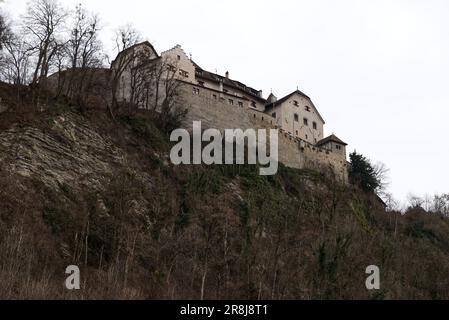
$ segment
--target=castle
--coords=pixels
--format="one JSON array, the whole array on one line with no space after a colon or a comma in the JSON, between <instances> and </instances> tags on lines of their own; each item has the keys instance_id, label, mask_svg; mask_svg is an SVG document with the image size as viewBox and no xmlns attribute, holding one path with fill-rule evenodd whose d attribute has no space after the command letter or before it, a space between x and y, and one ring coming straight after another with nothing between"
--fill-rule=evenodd
<instances>
[{"instance_id":1,"label":"castle","mask_svg":"<svg viewBox=\"0 0 449 320\"><path fill-rule=\"evenodd\" d=\"M271 93L265 100L261 90L257 90L231 78L228 72L223 76L203 69L189 57L179 45L160 54L146 41L132 46L119 53L109 69L103 70L102 77L111 77L106 81L113 82L116 101L131 102L140 108L147 109L155 107L159 108L167 96L174 95L176 90L176 96L188 110L184 123L189 128L195 120L201 120L204 128L228 129L271 128L279 130L279 161L287 166L301 169L306 168L329 172L338 180L344 183L348 181L348 164L346 160L346 148L347 144L334 135L324 137L324 127L325 121L310 98L298 89L283 98L278 99ZM58 84L62 75L58 75Z\"/></svg>"}]
</instances>

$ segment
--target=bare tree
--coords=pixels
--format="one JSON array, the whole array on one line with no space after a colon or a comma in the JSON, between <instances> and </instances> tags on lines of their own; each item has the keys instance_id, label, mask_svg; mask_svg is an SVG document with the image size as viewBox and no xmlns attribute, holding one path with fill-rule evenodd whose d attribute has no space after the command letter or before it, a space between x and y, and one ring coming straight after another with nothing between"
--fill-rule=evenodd
<instances>
[{"instance_id":1,"label":"bare tree","mask_svg":"<svg viewBox=\"0 0 449 320\"><path fill-rule=\"evenodd\" d=\"M431 211L434 213L440 214L448 218L449 214L449 194L443 194L441 195L435 195L433 201Z\"/></svg>"},{"instance_id":2,"label":"bare tree","mask_svg":"<svg viewBox=\"0 0 449 320\"><path fill-rule=\"evenodd\" d=\"M24 18L24 27L30 35L30 47L36 51L37 57L32 83L37 83L41 77L47 77L52 59L60 48L58 42L57 35L61 34L64 21L67 15L65 11L56 0L34 0L28 4L27 12Z\"/></svg>"},{"instance_id":3,"label":"bare tree","mask_svg":"<svg viewBox=\"0 0 449 320\"><path fill-rule=\"evenodd\" d=\"M114 117L114 110L117 109L119 97L118 96L121 82L124 82L122 77L126 74L130 74L133 69L145 61L147 58L144 52L131 48L140 41L141 37L139 32L135 28L130 25L127 25L119 28L116 32L116 40L117 58L113 61L112 66L113 72L111 82L112 104L111 108L109 109L112 117Z\"/></svg>"},{"instance_id":4,"label":"bare tree","mask_svg":"<svg viewBox=\"0 0 449 320\"><path fill-rule=\"evenodd\" d=\"M424 200L420 197L410 193L410 194L407 195L407 199L410 207L413 208L422 208L423 204L424 204Z\"/></svg>"},{"instance_id":5,"label":"bare tree","mask_svg":"<svg viewBox=\"0 0 449 320\"><path fill-rule=\"evenodd\" d=\"M26 43L18 36L12 36L9 41L4 44L4 56L3 67L1 71L2 75L2 78L11 83L21 85L27 83L29 79L29 75L30 59L32 53L29 49Z\"/></svg>"},{"instance_id":6,"label":"bare tree","mask_svg":"<svg viewBox=\"0 0 449 320\"><path fill-rule=\"evenodd\" d=\"M79 4L75 10L73 18L73 24L71 28L70 35L67 45L67 51L71 68L78 68L97 67L102 65L103 58L102 51L102 44L98 37L98 34L100 30L99 20L98 16L94 14L90 14Z\"/></svg>"},{"instance_id":7,"label":"bare tree","mask_svg":"<svg viewBox=\"0 0 449 320\"><path fill-rule=\"evenodd\" d=\"M390 170L385 164L381 162L378 162L373 166L374 170L374 174L376 178L379 183L378 187L376 188L376 192L380 195L386 194L386 190L390 183L389 178L389 174Z\"/></svg>"},{"instance_id":8,"label":"bare tree","mask_svg":"<svg viewBox=\"0 0 449 320\"><path fill-rule=\"evenodd\" d=\"M0 13L0 50L2 50L4 45L7 41L9 37L10 33L10 29L8 24L5 18L1 12Z\"/></svg>"},{"instance_id":9,"label":"bare tree","mask_svg":"<svg viewBox=\"0 0 449 320\"><path fill-rule=\"evenodd\" d=\"M116 38L115 38L117 54L121 52L142 41L142 37L140 33L133 25L129 24L128 24L118 28L115 33L116 34Z\"/></svg>"}]
</instances>

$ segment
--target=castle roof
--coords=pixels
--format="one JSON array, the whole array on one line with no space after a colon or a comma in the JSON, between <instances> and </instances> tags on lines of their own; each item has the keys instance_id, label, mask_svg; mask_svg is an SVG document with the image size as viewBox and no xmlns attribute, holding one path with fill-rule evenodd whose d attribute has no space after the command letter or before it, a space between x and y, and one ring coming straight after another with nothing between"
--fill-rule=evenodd
<instances>
[{"instance_id":1,"label":"castle roof","mask_svg":"<svg viewBox=\"0 0 449 320\"><path fill-rule=\"evenodd\" d=\"M296 90L288 95L274 102L270 103L269 103L265 106L265 110L267 111L271 109L280 105L296 94L302 96L310 101L310 102L316 111L318 116L319 116L323 123L325 123L325 122L323 118L320 114L318 110L314 105L309 96L297 89L298 90Z\"/></svg>"},{"instance_id":2,"label":"castle roof","mask_svg":"<svg viewBox=\"0 0 449 320\"><path fill-rule=\"evenodd\" d=\"M343 141L333 134L321 140L316 143L317 146L321 146L330 142L335 142L346 146L348 144L344 142Z\"/></svg>"},{"instance_id":3,"label":"castle roof","mask_svg":"<svg viewBox=\"0 0 449 320\"><path fill-rule=\"evenodd\" d=\"M263 97L259 96L259 90L254 89L238 81L229 79L229 78L207 71L203 69L197 64L193 60L192 62L196 69L196 76L203 79L219 83L220 82L229 87L243 91L255 99L256 99L265 103L267 101Z\"/></svg>"}]
</instances>

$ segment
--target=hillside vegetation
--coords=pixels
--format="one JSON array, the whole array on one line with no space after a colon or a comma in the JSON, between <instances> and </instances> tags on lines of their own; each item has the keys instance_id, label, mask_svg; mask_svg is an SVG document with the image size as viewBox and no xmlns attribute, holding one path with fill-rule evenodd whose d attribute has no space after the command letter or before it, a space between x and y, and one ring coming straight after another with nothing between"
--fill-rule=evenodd
<instances>
[{"instance_id":1,"label":"hillside vegetation","mask_svg":"<svg viewBox=\"0 0 449 320\"><path fill-rule=\"evenodd\" d=\"M449 224L447 219L437 215L429 215L417 210L404 216L398 213L386 213L375 198L350 186L341 186L316 172L290 169L281 165L277 176L259 176L257 166L173 166L168 159L170 144L149 113L117 116L113 122L105 112L83 111L64 101L44 99L46 110L33 107L25 93L20 103L13 104L16 88L2 84L0 95L10 109L0 114L0 298L87 299L226 299L396 299L449 298ZM81 268L82 290L69 292L64 286L66 267L73 263ZM381 290L368 291L365 286L365 268L375 264L381 269Z\"/></svg>"}]
</instances>

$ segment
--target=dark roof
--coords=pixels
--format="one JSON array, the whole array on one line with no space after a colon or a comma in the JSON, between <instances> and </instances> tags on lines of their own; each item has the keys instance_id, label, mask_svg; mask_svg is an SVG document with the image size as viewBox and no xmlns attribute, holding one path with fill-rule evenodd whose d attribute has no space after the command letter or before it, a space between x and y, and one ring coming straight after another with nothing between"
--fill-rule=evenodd
<instances>
[{"instance_id":1,"label":"dark roof","mask_svg":"<svg viewBox=\"0 0 449 320\"><path fill-rule=\"evenodd\" d=\"M323 118L320 114L318 110L314 105L309 96L308 96L299 90L295 90L295 91L284 97L272 103L270 103L265 106L265 110L267 111L277 106L278 106L289 99L291 97L296 94L297 94L306 98L309 100L317 112L318 117L319 116L323 123L325 123L324 119Z\"/></svg>"},{"instance_id":2,"label":"dark roof","mask_svg":"<svg viewBox=\"0 0 449 320\"><path fill-rule=\"evenodd\" d=\"M269 109L278 105L279 104L281 104L287 100L292 96L295 94L298 94L303 96L307 98L307 99L311 99L308 96L299 90L296 90L288 95L272 103L266 105L266 108Z\"/></svg>"},{"instance_id":3,"label":"dark roof","mask_svg":"<svg viewBox=\"0 0 449 320\"><path fill-rule=\"evenodd\" d=\"M332 141L346 146L347 144L333 134L329 136L319 141L318 141L316 145L319 146L323 145Z\"/></svg>"},{"instance_id":4,"label":"dark roof","mask_svg":"<svg viewBox=\"0 0 449 320\"><path fill-rule=\"evenodd\" d=\"M155 54L159 57L158 53L157 52L149 41L144 41L133 45L118 53L118 54L112 63L114 63L118 58L120 56L125 53L130 51L139 46L144 45L145 45L152 49Z\"/></svg>"},{"instance_id":5,"label":"dark roof","mask_svg":"<svg viewBox=\"0 0 449 320\"><path fill-rule=\"evenodd\" d=\"M197 64L193 60L192 62L196 69L196 77L215 82L222 82L226 86L240 90L245 92L252 97L261 101L265 103L267 100L259 96L259 90L254 89L238 81L229 79L229 78L207 71L203 69Z\"/></svg>"},{"instance_id":6,"label":"dark roof","mask_svg":"<svg viewBox=\"0 0 449 320\"><path fill-rule=\"evenodd\" d=\"M277 101L277 97L272 94L274 93L270 93L270 94L267 99L267 101L273 101L273 102Z\"/></svg>"}]
</instances>

